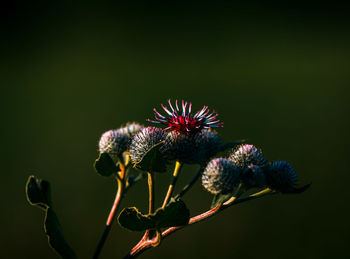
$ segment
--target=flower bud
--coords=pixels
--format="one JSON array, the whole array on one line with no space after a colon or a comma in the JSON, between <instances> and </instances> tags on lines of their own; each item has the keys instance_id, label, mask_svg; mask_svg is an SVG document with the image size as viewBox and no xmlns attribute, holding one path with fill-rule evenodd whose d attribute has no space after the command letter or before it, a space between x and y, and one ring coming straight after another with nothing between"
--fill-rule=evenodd
<instances>
[{"instance_id":1,"label":"flower bud","mask_svg":"<svg viewBox=\"0 0 350 259\"><path fill-rule=\"evenodd\" d=\"M143 125L140 124L136 122L131 122L133 123L127 123L125 127L120 128L121 131L126 134L130 136L131 138L134 135L143 128Z\"/></svg>"},{"instance_id":2,"label":"flower bud","mask_svg":"<svg viewBox=\"0 0 350 259\"><path fill-rule=\"evenodd\" d=\"M270 165L265 172L267 184L269 188L279 191L283 193L287 193L293 191L295 187L297 181L297 177L296 173L294 169L288 162L284 161L277 161L270 164Z\"/></svg>"},{"instance_id":3,"label":"flower bud","mask_svg":"<svg viewBox=\"0 0 350 259\"><path fill-rule=\"evenodd\" d=\"M199 154L198 150L199 148L194 140L193 135L184 134L178 131L171 131L167 133L164 146L161 148L161 152L163 153L167 160L175 160L184 163L192 164L196 163L199 159Z\"/></svg>"},{"instance_id":4,"label":"flower bud","mask_svg":"<svg viewBox=\"0 0 350 259\"><path fill-rule=\"evenodd\" d=\"M248 187L255 187L257 188L262 187L266 185L266 181L264 171L261 167L251 164L246 168L244 170L242 176L242 182Z\"/></svg>"},{"instance_id":5,"label":"flower bud","mask_svg":"<svg viewBox=\"0 0 350 259\"><path fill-rule=\"evenodd\" d=\"M202 131L196 134L195 133L194 139L196 143L196 144L199 148L201 162L205 162L209 160L210 158L214 156L220 151L222 146L222 142L219 136L213 132L208 130L202 130Z\"/></svg>"},{"instance_id":6,"label":"flower bud","mask_svg":"<svg viewBox=\"0 0 350 259\"><path fill-rule=\"evenodd\" d=\"M133 163L137 163L141 161L145 154L155 145L159 143L164 140L165 140L165 135L162 129L157 128L153 127L145 127L147 128L143 128L133 136L129 147L129 151L131 160Z\"/></svg>"},{"instance_id":7,"label":"flower bud","mask_svg":"<svg viewBox=\"0 0 350 259\"><path fill-rule=\"evenodd\" d=\"M221 139L214 133L205 129L191 135L182 133L178 131L171 131L167 133L165 145L162 147L162 151L168 160L174 160L189 164L201 164L206 161L211 157L218 153L222 145Z\"/></svg>"},{"instance_id":8,"label":"flower bud","mask_svg":"<svg viewBox=\"0 0 350 259\"><path fill-rule=\"evenodd\" d=\"M243 144L238 147L229 157L229 159L242 169L248 168L247 167L252 164L259 166L263 166L267 162L263 156L262 152L255 147L255 146L247 144Z\"/></svg>"},{"instance_id":9,"label":"flower bud","mask_svg":"<svg viewBox=\"0 0 350 259\"><path fill-rule=\"evenodd\" d=\"M127 148L129 140L129 136L121 131L119 130L112 129L102 134L102 135L99 142L99 152L102 153L108 153L111 157L114 160L119 159L118 158L123 152L127 150Z\"/></svg>"},{"instance_id":10,"label":"flower bud","mask_svg":"<svg viewBox=\"0 0 350 259\"><path fill-rule=\"evenodd\" d=\"M232 192L234 188L238 185L240 181L241 169L235 165L232 161L224 158L215 158L209 162L204 171L202 175L202 184L204 188L208 191L213 194L217 194L221 193L223 194Z\"/></svg>"}]
</instances>

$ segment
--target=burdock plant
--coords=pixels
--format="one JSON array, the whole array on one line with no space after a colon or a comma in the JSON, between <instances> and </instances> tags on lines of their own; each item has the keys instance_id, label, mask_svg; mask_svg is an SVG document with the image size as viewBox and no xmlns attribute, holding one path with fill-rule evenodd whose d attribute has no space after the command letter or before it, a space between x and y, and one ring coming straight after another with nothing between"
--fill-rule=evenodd
<instances>
[{"instance_id":1,"label":"burdock plant","mask_svg":"<svg viewBox=\"0 0 350 259\"><path fill-rule=\"evenodd\" d=\"M269 162L264 156L261 150L252 145L244 144L240 141L223 143L217 133L212 128L222 128L224 124L217 119L218 114L210 111L206 105L192 116L192 104L182 101L180 110L177 100L174 107L169 99L169 107L162 105L165 116L154 109L155 119L147 121L166 127L163 129L151 126L146 127L134 122L117 129L113 129L103 133L99 141L99 155L95 162L94 167L98 174L107 177L112 176L117 182L117 188L114 202L106 221L105 226L94 253L93 258L98 258L101 252L112 225L116 218L120 226L129 230L143 232L143 236L137 244L126 254L125 258L134 258L151 248L159 246L166 237L181 229L205 220L234 205L276 193L300 193L306 190L310 184L297 188L297 178L296 173L292 166L286 161ZM50 246L63 258L78 258L65 238L57 217L53 209L50 193L50 184L46 181L30 175L26 187L26 192L29 203L45 210L45 217L44 228L48 238ZM199 215L192 215L182 198L200 178L204 189L213 195L212 206ZM120 203L127 192L137 181L147 178L148 188L148 212L144 213L135 207L124 208L119 212ZM173 169L169 185L161 206L155 209L154 179L157 173L166 173L171 166ZM184 164L198 164L198 169L191 180L174 196L174 188ZM219 157L226 152L226 157Z\"/></svg>"}]
</instances>

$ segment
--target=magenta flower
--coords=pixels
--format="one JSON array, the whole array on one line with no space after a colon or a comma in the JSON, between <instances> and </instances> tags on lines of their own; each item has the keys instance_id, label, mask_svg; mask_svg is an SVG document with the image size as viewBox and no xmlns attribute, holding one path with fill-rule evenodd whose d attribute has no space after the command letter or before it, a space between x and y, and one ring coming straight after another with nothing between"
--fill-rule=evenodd
<instances>
[{"instance_id":1,"label":"magenta flower","mask_svg":"<svg viewBox=\"0 0 350 259\"><path fill-rule=\"evenodd\" d=\"M192 116L191 112L192 104L182 100L182 112L180 111L177 99L175 103L175 109L172 105L170 99L168 101L170 109L169 109L161 103L163 110L168 114L168 118L162 115L154 108L155 116L155 120L147 120L154 123L158 123L162 124L166 126L165 130L169 130L176 131L187 134L190 134L198 132L203 129L208 129L214 127L223 127L223 123L215 119L218 115L215 111L209 112L208 106L204 106L202 109Z\"/></svg>"}]
</instances>

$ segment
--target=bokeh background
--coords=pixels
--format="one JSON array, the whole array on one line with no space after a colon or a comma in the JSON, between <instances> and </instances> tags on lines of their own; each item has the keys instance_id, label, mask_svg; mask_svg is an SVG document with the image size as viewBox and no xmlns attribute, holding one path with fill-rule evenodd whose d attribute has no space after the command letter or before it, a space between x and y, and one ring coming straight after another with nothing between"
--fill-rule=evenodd
<instances>
[{"instance_id":1,"label":"bokeh background","mask_svg":"<svg viewBox=\"0 0 350 259\"><path fill-rule=\"evenodd\" d=\"M242 1L233 3L178 2L162 3L151 1L90 2L72 3L72 1L25 3L15 2L1 8L1 144L1 162L2 166L1 189L2 210L1 216L1 258L58 258L48 246L42 227L43 212L26 204L24 186L28 175L35 174L52 182L54 204L66 235L80 258L91 258L113 200L116 186L112 179L100 177L93 171L92 164L97 155L97 142L103 132L131 120L147 124L145 120L153 116L152 108L166 102L168 98L189 100L199 110L204 104L217 111L226 126L218 131L225 141L244 139L262 148L266 157L271 160L287 160L296 168L301 183L313 182L312 187L302 195L278 195L239 205L206 222L185 229L166 239L160 247L146 252L142 258L349 258L349 197L349 122L350 44L348 6L339 3L269 4ZM100 258L121 258L141 237L140 233L129 232L115 225ZM206 209L210 203L210 196L198 183L185 199L193 215ZM142 182L130 191L123 205L128 206L136 205L145 211L147 198L146 182ZM161 203L170 175L157 176L157 202ZM190 179L196 167L186 166L178 187Z\"/></svg>"}]
</instances>

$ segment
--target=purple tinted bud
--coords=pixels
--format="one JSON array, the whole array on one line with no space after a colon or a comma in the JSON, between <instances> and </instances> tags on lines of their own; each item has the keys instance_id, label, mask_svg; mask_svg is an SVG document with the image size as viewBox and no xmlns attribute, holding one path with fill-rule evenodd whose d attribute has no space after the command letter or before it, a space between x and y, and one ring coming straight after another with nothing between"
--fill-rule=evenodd
<instances>
[{"instance_id":1,"label":"purple tinted bud","mask_svg":"<svg viewBox=\"0 0 350 259\"><path fill-rule=\"evenodd\" d=\"M165 145L162 147L162 151L165 157L169 160L174 160L189 164L201 164L206 161L211 157L215 155L221 149L222 143L219 137L214 133L207 130L203 130L201 131L190 135L182 133L178 131L171 131L167 133Z\"/></svg>"},{"instance_id":2,"label":"purple tinted bud","mask_svg":"<svg viewBox=\"0 0 350 259\"><path fill-rule=\"evenodd\" d=\"M246 186L251 187L258 187L256 188L262 187L266 185L266 180L264 172L264 170L260 167L252 164L245 168L242 175L242 181Z\"/></svg>"},{"instance_id":3,"label":"purple tinted bud","mask_svg":"<svg viewBox=\"0 0 350 259\"><path fill-rule=\"evenodd\" d=\"M268 187L274 190L279 191L283 193L287 193L293 191L295 187L297 181L297 177L296 173L294 169L288 162L284 161L276 161L271 164L268 168L265 173Z\"/></svg>"},{"instance_id":4,"label":"purple tinted bud","mask_svg":"<svg viewBox=\"0 0 350 259\"><path fill-rule=\"evenodd\" d=\"M198 133L195 136L195 141L197 146L198 144L201 155L201 161L203 162L207 161L212 157L216 155L221 149L222 145L222 142L219 136L215 133L211 131L207 130L202 130L202 131Z\"/></svg>"},{"instance_id":5,"label":"purple tinted bud","mask_svg":"<svg viewBox=\"0 0 350 259\"><path fill-rule=\"evenodd\" d=\"M255 146L247 144L243 144L238 147L229 157L229 159L235 163L238 166L243 169L247 168L248 166L252 164L254 165L261 166L265 165L267 161L265 159L263 156L262 152L255 147Z\"/></svg>"},{"instance_id":6,"label":"purple tinted bud","mask_svg":"<svg viewBox=\"0 0 350 259\"><path fill-rule=\"evenodd\" d=\"M202 184L204 188L208 191L213 194L217 194L221 193L223 194L227 193L232 192L234 188L238 185L240 181L241 169L236 166L233 162L227 159L223 158L217 158L210 161L206 167L203 173L202 178Z\"/></svg>"},{"instance_id":7,"label":"purple tinted bud","mask_svg":"<svg viewBox=\"0 0 350 259\"><path fill-rule=\"evenodd\" d=\"M125 134L119 130L114 130L114 129L106 132L102 134L102 135L99 142L99 152L102 153L108 153L111 157L112 159L116 160L123 152L127 150L127 148L129 140L129 135Z\"/></svg>"},{"instance_id":8,"label":"purple tinted bud","mask_svg":"<svg viewBox=\"0 0 350 259\"><path fill-rule=\"evenodd\" d=\"M147 127L142 129L134 135L131 141L129 149L130 156L131 160L133 163L137 163L141 161L145 154L155 145L165 140L165 136L163 130L158 128L152 127Z\"/></svg>"},{"instance_id":9,"label":"purple tinted bud","mask_svg":"<svg viewBox=\"0 0 350 259\"><path fill-rule=\"evenodd\" d=\"M167 160L175 160L184 163L192 164L197 162L199 160L198 151L199 148L194 141L193 135L182 134L181 132L177 131L171 131L167 133L164 146L161 148L161 152L163 153Z\"/></svg>"},{"instance_id":10,"label":"purple tinted bud","mask_svg":"<svg viewBox=\"0 0 350 259\"><path fill-rule=\"evenodd\" d=\"M125 134L126 134L132 137L134 135L143 128L143 125L140 124L136 122L131 122L133 123L127 123L126 126L119 129L120 130Z\"/></svg>"}]
</instances>

